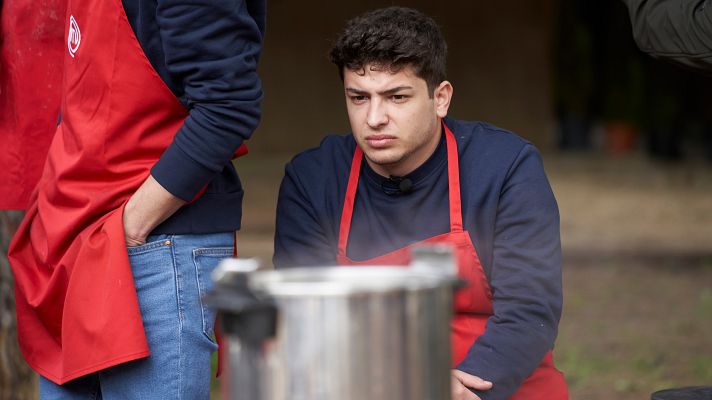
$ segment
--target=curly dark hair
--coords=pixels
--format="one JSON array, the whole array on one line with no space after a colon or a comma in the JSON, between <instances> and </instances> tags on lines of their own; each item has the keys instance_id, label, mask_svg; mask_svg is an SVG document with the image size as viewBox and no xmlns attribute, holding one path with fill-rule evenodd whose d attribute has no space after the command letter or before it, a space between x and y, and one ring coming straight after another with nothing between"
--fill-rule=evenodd
<instances>
[{"instance_id":1,"label":"curly dark hair","mask_svg":"<svg viewBox=\"0 0 712 400\"><path fill-rule=\"evenodd\" d=\"M344 76L344 68L354 71L362 70L367 65L396 72L407 66L412 67L416 75L426 81L431 97L435 88L445 79L446 67L447 46L439 27L432 18L416 10L403 7L389 7L371 11L350 20L330 52L330 59L338 68L342 81Z\"/></svg>"}]
</instances>

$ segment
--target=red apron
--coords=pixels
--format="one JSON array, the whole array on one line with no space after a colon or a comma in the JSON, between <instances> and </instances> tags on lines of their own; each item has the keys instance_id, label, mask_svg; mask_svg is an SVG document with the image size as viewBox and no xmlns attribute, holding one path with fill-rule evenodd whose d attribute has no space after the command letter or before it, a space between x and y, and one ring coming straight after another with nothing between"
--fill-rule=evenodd
<instances>
[{"instance_id":1,"label":"red apron","mask_svg":"<svg viewBox=\"0 0 712 400\"><path fill-rule=\"evenodd\" d=\"M15 290L20 347L28 364L45 377L59 384L105 368L149 355L124 238L122 216L124 204L148 176L151 168L171 142L188 113L154 70L144 53L128 21L121 0L70 0L67 5L62 103L62 119L49 150L48 159L24 220L13 240L9 255L15 277Z\"/></svg>"},{"instance_id":2,"label":"red apron","mask_svg":"<svg viewBox=\"0 0 712 400\"><path fill-rule=\"evenodd\" d=\"M458 266L458 275L468 282L468 286L456 293L454 301L454 316L451 325L452 359L453 367L461 362L477 338L484 333L487 320L493 314L492 297L488 282L468 232L463 229L459 177L459 162L456 142L454 136L447 126L443 125L446 137L449 192L450 224L450 232L427 239L413 245L443 243L450 245L453 249ZM339 231L337 262L342 265L405 265L410 263L410 246L364 261L353 261L346 256L346 251L363 153L357 145L352 162ZM568 389L562 374L554 366L551 352L548 352L536 370L525 380L520 388L510 399L525 400L559 400L568 399Z\"/></svg>"},{"instance_id":3,"label":"red apron","mask_svg":"<svg viewBox=\"0 0 712 400\"><path fill-rule=\"evenodd\" d=\"M64 19L66 0L7 0L1 2L0 47L0 150L0 209L25 209L32 191L39 179L51 139L56 129L60 103L60 92L64 51Z\"/></svg>"}]
</instances>

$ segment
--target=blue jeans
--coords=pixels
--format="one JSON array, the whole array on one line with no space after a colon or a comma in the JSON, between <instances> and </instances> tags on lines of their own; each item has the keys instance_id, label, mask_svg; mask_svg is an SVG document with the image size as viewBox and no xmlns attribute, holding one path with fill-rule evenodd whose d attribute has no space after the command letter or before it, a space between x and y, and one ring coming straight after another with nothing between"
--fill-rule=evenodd
<instances>
[{"instance_id":1,"label":"blue jeans","mask_svg":"<svg viewBox=\"0 0 712 400\"><path fill-rule=\"evenodd\" d=\"M44 400L63 399L209 399L211 366L211 355L217 348L213 335L215 312L201 302L201 297L212 288L211 273L222 259L233 255L234 237L232 232L213 234L189 235L153 235L148 237L145 245L127 248L138 297L143 322L151 355L146 358L115 366L77 379L60 386L44 378L40 378L40 398Z\"/></svg>"}]
</instances>

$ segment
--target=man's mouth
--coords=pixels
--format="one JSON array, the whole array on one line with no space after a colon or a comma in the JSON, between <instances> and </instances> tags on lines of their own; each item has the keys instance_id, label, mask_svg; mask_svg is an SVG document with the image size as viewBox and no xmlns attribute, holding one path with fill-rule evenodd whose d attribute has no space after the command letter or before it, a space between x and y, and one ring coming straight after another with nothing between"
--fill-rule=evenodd
<instances>
[{"instance_id":1,"label":"man's mouth","mask_svg":"<svg viewBox=\"0 0 712 400\"><path fill-rule=\"evenodd\" d=\"M366 141L369 147L377 149L382 148L390 146L396 139L396 137L391 135L373 135L366 137Z\"/></svg>"}]
</instances>

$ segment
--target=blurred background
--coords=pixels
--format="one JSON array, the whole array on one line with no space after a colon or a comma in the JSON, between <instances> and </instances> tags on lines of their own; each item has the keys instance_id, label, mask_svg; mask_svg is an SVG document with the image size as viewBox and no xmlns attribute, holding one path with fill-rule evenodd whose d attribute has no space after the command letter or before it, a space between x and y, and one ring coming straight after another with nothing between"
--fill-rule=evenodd
<instances>
[{"instance_id":1,"label":"blurred background","mask_svg":"<svg viewBox=\"0 0 712 400\"><path fill-rule=\"evenodd\" d=\"M237 247L241 256L257 256L270 264L276 198L285 163L297 152L317 145L325 134L349 132L341 84L335 67L328 62L327 52L346 20L364 11L393 4L414 7L430 15L442 26L449 48L448 76L455 89L450 116L460 119L483 120L516 132L536 144L543 153L545 166L560 207L564 265L565 307L554 357L570 383L571 399L648 399L653 391L670 387L712 384L712 141L712 79L647 56L636 49L626 8L620 1L536 0L515 3L464 0L362 1L357 2L269 0L268 5L268 30L260 70L265 92L262 123L248 145L251 153L235 162L246 190L243 226Z\"/></svg>"}]
</instances>

